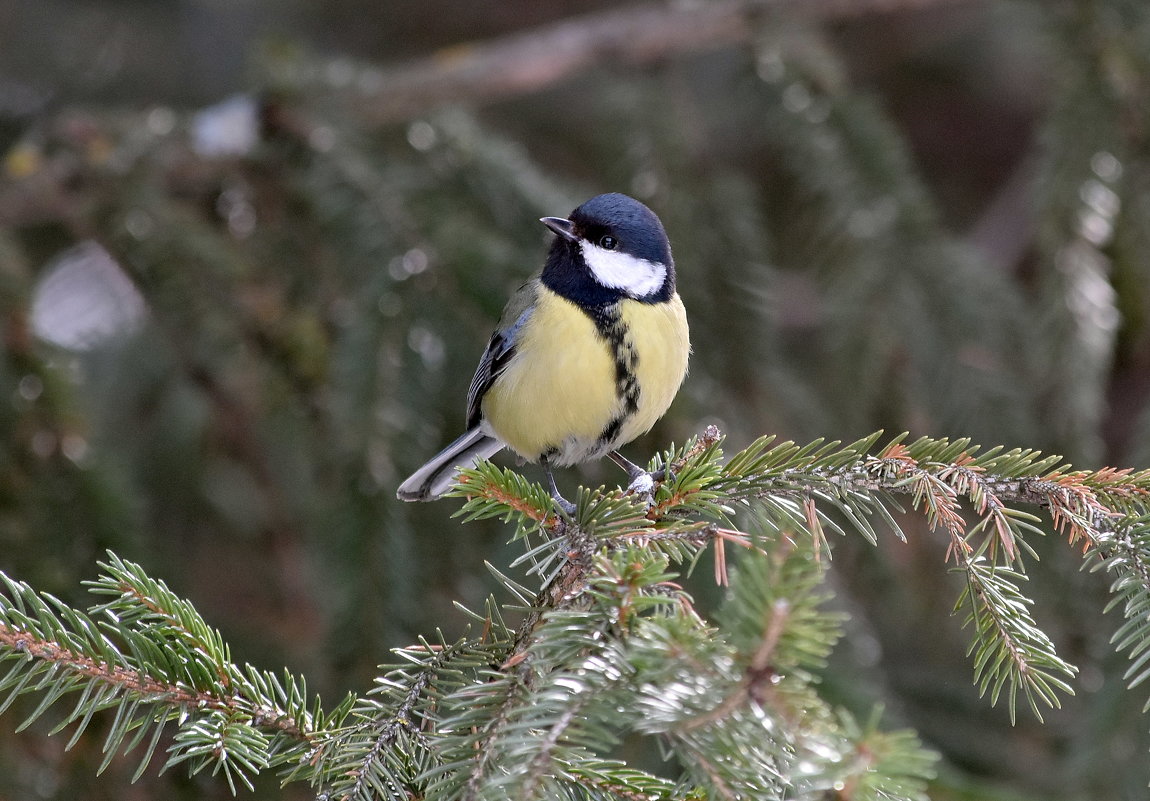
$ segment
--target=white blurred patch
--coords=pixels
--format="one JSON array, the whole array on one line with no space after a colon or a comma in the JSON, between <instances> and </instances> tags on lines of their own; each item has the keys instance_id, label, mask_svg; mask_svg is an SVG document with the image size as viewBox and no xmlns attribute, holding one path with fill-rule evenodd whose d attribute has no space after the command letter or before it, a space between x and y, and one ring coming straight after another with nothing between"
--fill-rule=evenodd
<instances>
[{"instance_id":1,"label":"white blurred patch","mask_svg":"<svg viewBox=\"0 0 1150 801\"><path fill-rule=\"evenodd\" d=\"M191 131L192 146L197 153L207 157L244 155L252 151L257 143L259 134L259 109L254 99L244 95L237 95L200 111L192 118Z\"/></svg>"},{"instance_id":2,"label":"white blurred patch","mask_svg":"<svg viewBox=\"0 0 1150 801\"><path fill-rule=\"evenodd\" d=\"M105 250L96 242L84 242L60 254L47 267L34 289L31 310L32 328L38 337L59 346L73 350L88 350L114 338L129 334L137 330L147 314L144 299L128 277Z\"/></svg>"}]
</instances>

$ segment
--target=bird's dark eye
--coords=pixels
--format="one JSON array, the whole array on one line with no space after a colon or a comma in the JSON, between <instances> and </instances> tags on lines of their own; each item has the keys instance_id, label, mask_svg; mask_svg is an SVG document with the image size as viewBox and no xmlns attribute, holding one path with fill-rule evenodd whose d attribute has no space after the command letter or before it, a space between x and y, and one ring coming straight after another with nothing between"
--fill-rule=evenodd
<instances>
[{"instance_id":1,"label":"bird's dark eye","mask_svg":"<svg viewBox=\"0 0 1150 801\"><path fill-rule=\"evenodd\" d=\"M604 235L598 240L598 246L606 250L615 250L618 246L618 240L614 237L610 235Z\"/></svg>"}]
</instances>

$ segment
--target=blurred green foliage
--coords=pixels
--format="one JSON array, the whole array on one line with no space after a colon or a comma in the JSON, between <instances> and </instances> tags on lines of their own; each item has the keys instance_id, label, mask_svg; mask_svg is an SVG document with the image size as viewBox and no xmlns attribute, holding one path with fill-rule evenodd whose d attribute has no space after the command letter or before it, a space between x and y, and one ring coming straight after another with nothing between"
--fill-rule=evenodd
<instances>
[{"instance_id":1,"label":"blurred green foliage","mask_svg":"<svg viewBox=\"0 0 1150 801\"><path fill-rule=\"evenodd\" d=\"M880 427L1060 452L1079 465L1145 464L1150 456L1150 295L1150 8L1138 0L932 3L834 22L779 12L753 15L751 42L664 57L650 66L598 65L538 91L473 106L428 107L392 125L366 123L377 66L448 44L514 31L603 4L438 4L246 4L241 10L187 2L133 16L146 3L51 3L8 11L14 44L0 62L0 569L71 600L107 547L132 558L189 598L255 663L298 669L329 695L366 685L392 649L438 627L452 634L466 623L453 601L477 608L490 588L483 560L505 566L515 554L498 524L456 525L451 501L410 507L393 500L397 481L460 430L469 376L507 294L541 264L546 238L537 217L564 213L598 191L629 191L656 209L670 232L694 339L691 375L669 416L628 452L636 461L715 422L737 447L761 433L851 439ZM1083 671L1075 696L1043 726L986 707L971 686L940 540L922 532L907 545L835 541L835 592L852 621L826 675L826 691L863 710L881 698L897 723L913 726L948 762L937 798L1144 799L1147 734L1107 641L1117 622L1097 615L1106 589L1055 542L1031 576L1040 624ZM215 797L223 788L152 774L128 791L129 764L91 785L96 733L67 754L41 731L17 737L0 727L0 798L116 798ZM232 92L240 140L213 152L200 128L226 109L195 110ZM146 311L133 317L131 293L108 296L102 257L129 278ZM618 480L608 464L560 475L561 486ZM65 265L81 277L49 294L48 278Z\"/></svg>"}]
</instances>

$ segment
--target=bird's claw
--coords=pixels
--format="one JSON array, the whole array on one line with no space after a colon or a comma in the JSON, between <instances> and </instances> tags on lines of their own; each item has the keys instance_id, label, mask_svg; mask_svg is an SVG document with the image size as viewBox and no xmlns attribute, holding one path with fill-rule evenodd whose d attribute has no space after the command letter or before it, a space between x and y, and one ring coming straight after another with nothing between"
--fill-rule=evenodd
<instances>
[{"instance_id":1,"label":"bird's claw","mask_svg":"<svg viewBox=\"0 0 1150 801\"><path fill-rule=\"evenodd\" d=\"M575 504L567 500L560 495L557 494L552 496L553 500L558 508L568 517L574 518L577 508Z\"/></svg>"},{"instance_id":2,"label":"bird's claw","mask_svg":"<svg viewBox=\"0 0 1150 801\"><path fill-rule=\"evenodd\" d=\"M633 477L633 478L627 489L628 493L649 497L653 495L657 479L653 473L644 471Z\"/></svg>"}]
</instances>

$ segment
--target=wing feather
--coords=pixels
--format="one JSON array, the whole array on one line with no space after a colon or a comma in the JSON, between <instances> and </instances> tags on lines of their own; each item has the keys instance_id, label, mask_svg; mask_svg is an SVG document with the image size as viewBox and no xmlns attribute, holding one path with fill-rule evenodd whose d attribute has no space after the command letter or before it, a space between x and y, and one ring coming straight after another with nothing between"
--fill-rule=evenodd
<instances>
[{"instance_id":1,"label":"wing feather","mask_svg":"<svg viewBox=\"0 0 1150 801\"><path fill-rule=\"evenodd\" d=\"M468 389L466 419L468 429L476 427L482 418L482 401L485 394L514 357L521 333L531 316L538 287L538 280L533 280L523 285L513 296L505 308L498 328L492 336L481 358Z\"/></svg>"}]
</instances>

